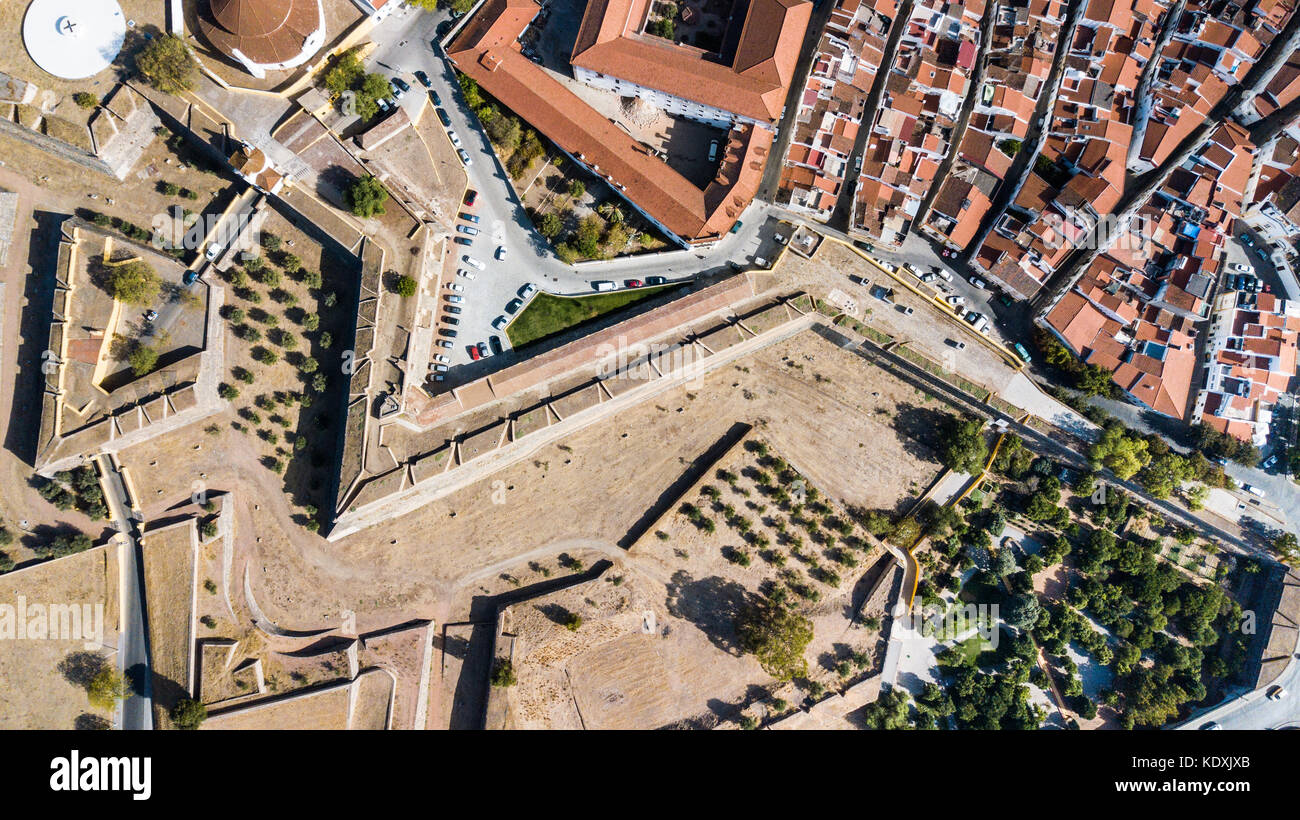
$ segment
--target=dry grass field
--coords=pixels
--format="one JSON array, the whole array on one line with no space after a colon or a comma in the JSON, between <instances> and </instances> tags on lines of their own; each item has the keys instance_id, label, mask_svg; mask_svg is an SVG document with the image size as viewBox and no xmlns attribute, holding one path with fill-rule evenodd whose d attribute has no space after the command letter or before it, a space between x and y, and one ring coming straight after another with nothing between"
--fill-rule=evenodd
<instances>
[{"instance_id":1,"label":"dry grass field","mask_svg":"<svg viewBox=\"0 0 1300 820\"><path fill-rule=\"evenodd\" d=\"M189 695L190 656L193 646L192 626L196 563L196 531L192 519L146 535L142 542L143 565L154 700L155 726L170 726L169 711L178 700Z\"/></svg>"},{"instance_id":2,"label":"dry grass field","mask_svg":"<svg viewBox=\"0 0 1300 820\"><path fill-rule=\"evenodd\" d=\"M85 686L97 663L113 663L113 653L105 648L88 650L83 639L58 640L31 638L6 640L0 656L0 729L68 729L106 725L112 714L90 706ZM107 546L0 576L0 604L16 608L21 598L29 608L34 604L103 605L104 621L103 647L117 646L119 579L117 547Z\"/></svg>"}]
</instances>

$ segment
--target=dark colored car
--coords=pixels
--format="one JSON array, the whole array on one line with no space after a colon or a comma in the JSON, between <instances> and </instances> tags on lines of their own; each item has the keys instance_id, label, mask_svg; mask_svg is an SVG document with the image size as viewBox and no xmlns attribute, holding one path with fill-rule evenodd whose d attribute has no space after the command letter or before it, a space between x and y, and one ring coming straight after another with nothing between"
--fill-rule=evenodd
<instances>
[{"instance_id":1,"label":"dark colored car","mask_svg":"<svg viewBox=\"0 0 1300 820\"><path fill-rule=\"evenodd\" d=\"M477 350L480 356L485 356L488 354L488 350L487 346L485 342L479 342L477 346Z\"/></svg>"},{"instance_id":2,"label":"dark colored car","mask_svg":"<svg viewBox=\"0 0 1300 820\"><path fill-rule=\"evenodd\" d=\"M462 236L458 236L453 240L458 244L468 246L472 246L473 242L469 237Z\"/></svg>"},{"instance_id":3,"label":"dark colored car","mask_svg":"<svg viewBox=\"0 0 1300 820\"><path fill-rule=\"evenodd\" d=\"M480 223L480 217L471 213L460 213L460 218L472 223Z\"/></svg>"},{"instance_id":4,"label":"dark colored car","mask_svg":"<svg viewBox=\"0 0 1300 820\"><path fill-rule=\"evenodd\" d=\"M393 77L391 82L404 93L410 91L411 85L399 77Z\"/></svg>"},{"instance_id":5,"label":"dark colored car","mask_svg":"<svg viewBox=\"0 0 1300 820\"><path fill-rule=\"evenodd\" d=\"M198 275L196 271L188 270L183 276L183 284L190 285L197 281Z\"/></svg>"},{"instance_id":6,"label":"dark colored car","mask_svg":"<svg viewBox=\"0 0 1300 820\"><path fill-rule=\"evenodd\" d=\"M435 109L438 117L443 126L449 128L451 127L451 122L449 117L445 111L440 107Z\"/></svg>"},{"instance_id":7,"label":"dark colored car","mask_svg":"<svg viewBox=\"0 0 1300 820\"><path fill-rule=\"evenodd\" d=\"M468 189L463 200L465 206L470 207L474 207L477 197L477 191L473 189Z\"/></svg>"},{"instance_id":8,"label":"dark colored car","mask_svg":"<svg viewBox=\"0 0 1300 820\"><path fill-rule=\"evenodd\" d=\"M419 82L426 88L431 88L431 81L425 72L421 70L417 70L413 74ZM435 105L441 104L436 102L435 101Z\"/></svg>"},{"instance_id":9,"label":"dark colored car","mask_svg":"<svg viewBox=\"0 0 1300 820\"><path fill-rule=\"evenodd\" d=\"M646 285L662 285L667 283L667 278L662 276L650 276L645 279Z\"/></svg>"},{"instance_id":10,"label":"dark colored car","mask_svg":"<svg viewBox=\"0 0 1300 820\"><path fill-rule=\"evenodd\" d=\"M449 338L455 338L458 334L457 330L450 328L443 328L438 331L439 335Z\"/></svg>"},{"instance_id":11,"label":"dark colored car","mask_svg":"<svg viewBox=\"0 0 1300 820\"><path fill-rule=\"evenodd\" d=\"M503 349L500 339L496 335L489 337L489 344L494 354L501 354Z\"/></svg>"}]
</instances>

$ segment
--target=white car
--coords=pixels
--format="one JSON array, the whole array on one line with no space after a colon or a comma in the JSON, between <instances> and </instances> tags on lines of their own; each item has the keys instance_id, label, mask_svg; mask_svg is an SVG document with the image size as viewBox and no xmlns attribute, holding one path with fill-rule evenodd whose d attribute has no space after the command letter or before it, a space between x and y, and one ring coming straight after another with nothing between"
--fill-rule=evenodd
<instances>
[{"instance_id":1,"label":"white car","mask_svg":"<svg viewBox=\"0 0 1300 820\"><path fill-rule=\"evenodd\" d=\"M1287 691L1282 685L1277 685L1268 690L1267 697L1272 700L1280 700L1287 696Z\"/></svg>"},{"instance_id":2,"label":"white car","mask_svg":"<svg viewBox=\"0 0 1300 820\"><path fill-rule=\"evenodd\" d=\"M953 277L952 273L945 269L936 267L935 273L946 282L950 282L953 281Z\"/></svg>"},{"instance_id":3,"label":"white car","mask_svg":"<svg viewBox=\"0 0 1300 820\"><path fill-rule=\"evenodd\" d=\"M476 274L468 269L462 268L457 269L457 275L468 280L472 280L476 279Z\"/></svg>"},{"instance_id":4,"label":"white car","mask_svg":"<svg viewBox=\"0 0 1300 820\"><path fill-rule=\"evenodd\" d=\"M536 286L530 282L524 284L517 292L520 299L527 299L530 295L536 291Z\"/></svg>"},{"instance_id":5,"label":"white car","mask_svg":"<svg viewBox=\"0 0 1300 820\"><path fill-rule=\"evenodd\" d=\"M781 234L776 234L773 239L780 245L785 245L787 241L787 237Z\"/></svg>"},{"instance_id":6,"label":"white car","mask_svg":"<svg viewBox=\"0 0 1300 820\"><path fill-rule=\"evenodd\" d=\"M986 289L986 283L981 279L972 275L969 278L969 282L975 287L981 289Z\"/></svg>"},{"instance_id":7,"label":"white car","mask_svg":"<svg viewBox=\"0 0 1300 820\"><path fill-rule=\"evenodd\" d=\"M461 283L452 282L447 284L447 288L452 291L457 292L464 292L464 287Z\"/></svg>"},{"instance_id":8,"label":"white car","mask_svg":"<svg viewBox=\"0 0 1300 820\"><path fill-rule=\"evenodd\" d=\"M1240 263L1229 263L1229 269L1236 272L1254 275L1255 271L1253 266Z\"/></svg>"},{"instance_id":9,"label":"white car","mask_svg":"<svg viewBox=\"0 0 1300 820\"><path fill-rule=\"evenodd\" d=\"M432 357L436 363L443 364L448 364L450 360L446 355L440 354L436 354Z\"/></svg>"},{"instance_id":10,"label":"white car","mask_svg":"<svg viewBox=\"0 0 1300 820\"><path fill-rule=\"evenodd\" d=\"M223 245L217 242L213 242L208 245L205 254L205 258L209 261L213 261L221 254L224 249Z\"/></svg>"},{"instance_id":11,"label":"white car","mask_svg":"<svg viewBox=\"0 0 1300 820\"><path fill-rule=\"evenodd\" d=\"M461 140L458 135L455 131L448 131L449 138L452 145L457 148L460 148L462 144Z\"/></svg>"},{"instance_id":12,"label":"white car","mask_svg":"<svg viewBox=\"0 0 1300 820\"><path fill-rule=\"evenodd\" d=\"M457 151L458 155L464 166L468 167L472 165L472 160L466 151L462 148L458 148Z\"/></svg>"},{"instance_id":13,"label":"white car","mask_svg":"<svg viewBox=\"0 0 1300 820\"><path fill-rule=\"evenodd\" d=\"M462 261L471 266L481 271L485 269L485 264L467 255L462 255Z\"/></svg>"},{"instance_id":14,"label":"white car","mask_svg":"<svg viewBox=\"0 0 1300 820\"><path fill-rule=\"evenodd\" d=\"M959 308L965 304L965 300L963 296L959 295L952 295L945 297L945 301L951 306L955 308Z\"/></svg>"},{"instance_id":15,"label":"white car","mask_svg":"<svg viewBox=\"0 0 1300 820\"><path fill-rule=\"evenodd\" d=\"M507 252L504 244L497 247L494 255L496 260L501 261L505 260Z\"/></svg>"}]
</instances>

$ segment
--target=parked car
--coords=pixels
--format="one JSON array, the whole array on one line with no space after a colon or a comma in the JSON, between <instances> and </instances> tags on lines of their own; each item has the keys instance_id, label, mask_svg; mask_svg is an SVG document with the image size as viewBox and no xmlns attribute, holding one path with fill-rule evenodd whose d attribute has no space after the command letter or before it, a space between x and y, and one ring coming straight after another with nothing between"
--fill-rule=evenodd
<instances>
[{"instance_id":1,"label":"parked car","mask_svg":"<svg viewBox=\"0 0 1300 820\"><path fill-rule=\"evenodd\" d=\"M1278 459L1277 455L1272 455L1263 463L1262 467L1265 469L1270 469L1277 463Z\"/></svg>"},{"instance_id":2,"label":"parked car","mask_svg":"<svg viewBox=\"0 0 1300 820\"><path fill-rule=\"evenodd\" d=\"M476 202L478 193L475 189L468 189L463 200L463 204L468 207L474 207Z\"/></svg>"},{"instance_id":3,"label":"parked car","mask_svg":"<svg viewBox=\"0 0 1300 820\"><path fill-rule=\"evenodd\" d=\"M405 92L401 87L397 85L398 80L395 78L389 82L389 86L392 96L396 100L400 100L404 96ZM403 82L404 85L410 86Z\"/></svg>"},{"instance_id":4,"label":"parked car","mask_svg":"<svg viewBox=\"0 0 1300 820\"><path fill-rule=\"evenodd\" d=\"M463 234L471 236L476 236L480 233L479 229L468 225L457 225L457 231Z\"/></svg>"},{"instance_id":5,"label":"parked car","mask_svg":"<svg viewBox=\"0 0 1300 820\"><path fill-rule=\"evenodd\" d=\"M476 274L469 270L464 268L458 268L457 273L458 276L471 280L473 280L476 278Z\"/></svg>"},{"instance_id":6,"label":"parked car","mask_svg":"<svg viewBox=\"0 0 1300 820\"><path fill-rule=\"evenodd\" d=\"M1287 690L1281 685L1275 685L1267 691L1267 697L1272 700L1279 700L1287 696Z\"/></svg>"},{"instance_id":7,"label":"parked car","mask_svg":"<svg viewBox=\"0 0 1300 820\"><path fill-rule=\"evenodd\" d=\"M462 284L455 282L450 282L445 286L450 290L454 292L464 292L464 287Z\"/></svg>"},{"instance_id":8,"label":"parked car","mask_svg":"<svg viewBox=\"0 0 1300 820\"><path fill-rule=\"evenodd\" d=\"M460 159L465 166L468 167L472 165L472 160L463 148L458 148L457 153Z\"/></svg>"},{"instance_id":9,"label":"parked car","mask_svg":"<svg viewBox=\"0 0 1300 820\"><path fill-rule=\"evenodd\" d=\"M460 325L460 320L453 316L444 316L442 320L443 324L453 326Z\"/></svg>"},{"instance_id":10,"label":"parked car","mask_svg":"<svg viewBox=\"0 0 1300 820\"><path fill-rule=\"evenodd\" d=\"M1021 343L1018 342L1013 345L1013 349L1019 358L1026 363L1031 363L1031 357L1028 351Z\"/></svg>"},{"instance_id":11,"label":"parked car","mask_svg":"<svg viewBox=\"0 0 1300 820\"><path fill-rule=\"evenodd\" d=\"M960 295L950 295L945 297L945 301L954 308L959 308L963 306L965 302L965 298Z\"/></svg>"},{"instance_id":12,"label":"parked car","mask_svg":"<svg viewBox=\"0 0 1300 820\"><path fill-rule=\"evenodd\" d=\"M499 245L496 250L494 255L495 259L499 261L503 261L506 259L507 251L504 245Z\"/></svg>"},{"instance_id":13,"label":"parked car","mask_svg":"<svg viewBox=\"0 0 1300 820\"><path fill-rule=\"evenodd\" d=\"M462 313L462 308L458 306L454 305L448 305L445 307L445 311L450 314L457 315Z\"/></svg>"},{"instance_id":14,"label":"parked car","mask_svg":"<svg viewBox=\"0 0 1300 820\"><path fill-rule=\"evenodd\" d=\"M417 70L413 74L419 82L426 88L431 88L432 84L426 73L422 70ZM435 104L439 104L436 101Z\"/></svg>"},{"instance_id":15,"label":"parked car","mask_svg":"<svg viewBox=\"0 0 1300 820\"><path fill-rule=\"evenodd\" d=\"M1203 730L1222 730L1223 727L1217 722L1213 721L1210 721L1200 727Z\"/></svg>"},{"instance_id":16,"label":"parked car","mask_svg":"<svg viewBox=\"0 0 1300 820\"><path fill-rule=\"evenodd\" d=\"M710 142L708 153L708 162L713 163L717 158L719 144L719 140L715 139Z\"/></svg>"},{"instance_id":17,"label":"parked car","mask_svg":"<svg viewBox=\"0 0 1300 820\"><path fill-rule=\"evenodd\" d=\"M506 312L513 315L523 306L523 300L516 298L510 300L505 307Z\"/></svg>"},{"instance_id":18,"label":"parked car","mask_svg":"<svg viewBox=\"0 0 1300 820\"><path fill-rule=\"evenodd\" d=\"M935 273L946 282L953 282L953 276L951 272L941 267L935 267Z\"/></svg>"},{"instance_id":19,"label":"parked car","mask_svg":"<svg viewBox=\"0 0 1300 820\"><path fill-rule=\"evenodd\" d=\"M480 223L480 217L474 214L466 212L463 212L458 215L462 219L472 223Z\"/></svg>"},{"instance_id":20,"label":"parked car","mask_svg":"<svg viewBox=\"0 0 1300 820\"><path fill-rule=\"evenodd\" d=\"M486 357L490 355L487 346L485 342L480 341L477 345L478 351L481 357Z\"/></svg>"},{"instance_id":21,"label":"parked car","mask_svg":"<svg viewBox=\"0 0 1300 820\"><path fill-rule=\"evenodd\" d=\"M445 128L451 128L451 121L445 110L439 107L435 109L437 115L439 120Z\"/></svg>"},{"instance_id":22,"label":"parked car","mask_svg":"<svg viewBox=\"0 0 1300 820\"><path fill-rule=\"evenodd\" d=\"M616 283L609 281L605 281L594 281L591 283L594 290L599 292L604 291L611 291L616 289L617 287Z\"/></svg>"},{"instance_id":23,"label":"parked car","mask_svg":"<svg viewBox=\"0 0 1300 820\"><path fill-rule=\"evenodd\" d=\"M1254 246L1253 239L1247 234L1243 232L1237 236L1238 240L1248 247Z\"/></svg>"},{"instance_id":24,"label":"parked car","mask_svg":"<svg viewBox=\"0 0 1300 820\"><path fill-rule=\"evenodd\" d=\"M449 364L450 358L442 354L435 354L433 358L435 362L443 364Z\"/></svg>"},{"instance_id":25,"label":"parked car","mask_svg":"<svg viewBox=\"0 0 1300 820\"><path fill-rule=\"evenodd\" d=\"M459 148L462 146L462 142L459 136L454 130L448 129L447 133L450 142L455 148Z\"/></svg>"},{"instance_id":26,"label":"parked car","mask_svg":"<svg viewBox=\"0 0 1300 820\"><path fill-rule=\"evenodd\" d=\"M455 329L449 328L442 328L437 332L441 335L448 338L457 338L458 333Z\"/></svg>"},{"instance_id":27,"label":"parked car","mask_svg":"<svg viewBox=\"0 0 1300 820\"><path fill-rule=\"evenodd\" d=\"M1265 491L1256 486L1250 484L1246 484L1241 488L1246 492L1261 498L1267 497Z\"/></svg>"},{"instance_id":28,"label":"parked car","mask_svg":"<svg viewBox=\"0 0 1300 820\"><path fill-rule=\"evenodd\" d=\"M476 361L480 359L481 355L478 349L477 345L468 345L468 351L470 356L472 360Z\"/></svg>"},{"instance_id":29,"label":"parked car","mask_svg":"<svg viewBox=\"0 0 1300 820\"><path fill-rule=\"evenodd\" d=\"M788 240L786 236L778 233L774 235L774 240L780 245L785 245Z\"/></svg>"},{"instance_id":30,"label":"parked car","mask_svg":"<svg viewBox=\"0 0 1300 820\"><path fill-rule=\"evenodd\" d=\"M646 278L645 282L647 286L654 286L667 284L668 280L666 277L660 276L650 276Z\"/></svg>"},{"instance_id":31,"label":"parked car","mask_svg":"<svg viewBox=\"0 0 1300 820\"><path fill-rule=\"evenodd\" d=\"M964 350L966 346L966 342L949 338L945 339L945 343L957 350Z\"/></svg>"},{"instance_id":32,"label":"parked car","mask_svg":"<svg viewBox=\"0 0 1300 820\"><path fill-rule=\"evenodd\" d=\"M914 314L914 310L911 306L901 305L896 305L896 309L900 311L904 316L910 316Z\"/></svg>"},{"instance_id":33,"label":"parked car","mask_svg":"<svg viewBox=\"0 0 1300 820\"><path fill-rule=\"evenodd\" d=\"M472 246L472 239L462 236L458 236L454 238L454 242L461 245L466 246Z\"/></svg>"},{"instance_id":34,"label":"parked car","mask_svg":"<svg viewBox=\"0 0 1300 820\"><path fill-rule=\"evenodd\" d=\"M442 107L442 102L440 96L436 90L431 90L431 97L433 104L437 107ZM417 72L417 77L420 77L420 72Z\"/></svg>"},{"instance_id":35,"label":"parked car","mask_svg":"<svg viewBox=\"0 0 1300 820\"><path fill-rule=\"evenodd\" d=\"M741 221L736 221L730 229L728 233L735 234L739 232L743 224Z\"/></svg>"},{"instance_id":36,"label":"parked car","mask_svg":"<svg viewBox=\"0 0 1300 820\"><path fill-rule=\"evenodd\" d=\"M452 348L454 346L451 342L444 339L440 339L435 341L435 345L441 348L448 349Z\"/></svg>"},{"instance_id":37,"label":"parked car","mask_svg":"<svg viewBox=\"0 0 1300 820\"><path fill-rule=\"evenodd\" d=\"M205 254L205 258L209 261L213 261L221 254L224 249L223 245L217 242L213 242L208 245Z\"/></svg>"},{"instance_id":38,"label":"parked car","mask_svg":"<svg viewBox=\"0 0 1300 820\"><path fill-rule=\"evenodd\" d=\"M975 287L980 289L984 289L988 286L985 281L973 275L969 277L969 282Z\"/></svg>"},{"instance_id":39,"label":"parked car","mask_svg":"<svg viewBox=\"0 0 1300 820\"><path fill-rule=\"evenodd\" d=\"M485 269L485 264L467 255L462 255L462 261L471 266L481 271Z\"/></svg>"},{"instance_id":40,"label":"parked car","mask_svg":"<svg viewBox=\"0 0 1300 820\"><path fill-rule=\"evenodd\" d=\"M638 279L629 279L624 282L625 287L630 288L637 288L642 286L643 282Z\"/></svg>"},{"instance_id":41,"label":"parked car","mask_svg":"<svg viewBox=\"0 0 1300 820\"><path fill-rule=\"evenodd\" d=\"M156 310L150 309L145 312L144 317L145 322L152 322L156 320L158 314Z\"/></svg>"},{"instance_id":42,"label":"parked car","mask_svg":"<svg viewBox=\"0 0 1300 820\"><path fill-rule=\"evenodd\" d=\"M454 304L460 304L464 302L464 297L459 295L449 294L445 297L447 302Z\"/></svg>"},{"instance_id":43,"label":"parked car","mask_svg":"<svg viewBox=\"0 0 1300 820\"><path fill-rule=\"evenodd\" d=\"M509 323L510 320L504 315L500 315L494 319L491 324L493 328L499 331L504 330Z\"/></svg>"},{"instance_id":44,"label":"parked car","mask_svg":"<svg viewBox=\"0 0 1300 820\"><path fill-rule=\"evenodd\" d=\"M1229 270L1236 271L1242 273L1254 274L1255 272L1253 266L1240 263L1229 263Z\"/></svg>"},{"instance_id":45,"label":"parked car","mask_svg":"<svg viewBox=\"0 0 1300 820\"><path fill-rule=\"evenodd\" d=\"M536 286L532 283L525 283L518 291L518 296L522 299L527 299L530 295L536 291Z\"/></svg>"},{"instance_id":46,"label":"parked car","mask_svg":"<svg viewBox=\"0 0 1300 820\"><path fill-rule=\"evenodd\" d=\"M182 277L182 281L184 285L192 285L197 281L199 277L197 272L192 270L187 270Z\"/></svg>"},{"instance_id":47,"label":"parked car","mask_svg":"<svg viewBox=\"0 0 1300 820\"><path fill-rule=\"evenodd\" d=\"M498 336L492 335L494 336L489 337L489 346L494 354L500 355L503 350L503 346Z\"/></svg>"}]
</instances>

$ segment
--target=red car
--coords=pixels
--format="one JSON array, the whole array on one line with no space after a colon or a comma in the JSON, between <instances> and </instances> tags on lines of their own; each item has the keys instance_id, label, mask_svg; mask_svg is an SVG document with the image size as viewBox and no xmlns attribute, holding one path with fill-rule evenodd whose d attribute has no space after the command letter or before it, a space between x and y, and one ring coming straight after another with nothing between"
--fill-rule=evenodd
<instances>
[{"instance_id":1,"label":"red car","mask_svg":"<svg viewBox=\"0 0 1300 820\"><path fill-rule=\"evenodd\" d=\"M480 359L481 355L477 345L470 345L469 348L469 352L472 359L476 361Z\"/></svg>"},{"instance_id":2,"label":"red car","mask_svg":"<svg viewBox=\"0 0 1300 820\"><path fill-rule=\"evenodd\" d=\"M468 189L463 200L465 206L470 207L474 207L477 197L477 191L473 189Z\"/></svg>"},{"instance_id":3,"label":"red car","mask_svg":"<svg viewBox=\"0 0 1300 820\"><path fill-rule=\"evenodd\" d=\"M630 288L635 288L640 287L644 284L641 280L637 279L630 279L625 281L625 287Z\"/></svg>"}]
</instances>

